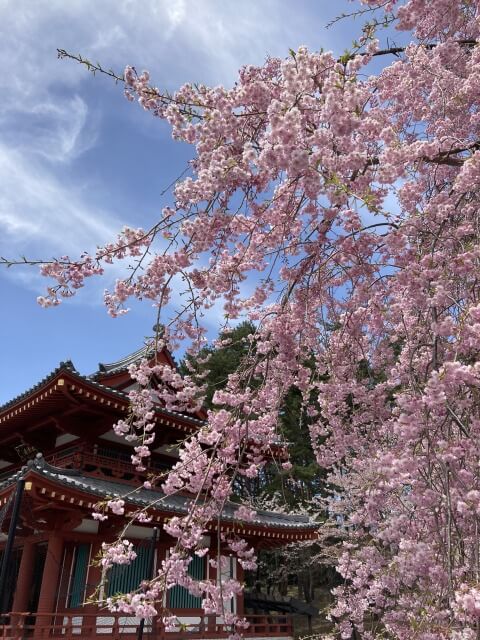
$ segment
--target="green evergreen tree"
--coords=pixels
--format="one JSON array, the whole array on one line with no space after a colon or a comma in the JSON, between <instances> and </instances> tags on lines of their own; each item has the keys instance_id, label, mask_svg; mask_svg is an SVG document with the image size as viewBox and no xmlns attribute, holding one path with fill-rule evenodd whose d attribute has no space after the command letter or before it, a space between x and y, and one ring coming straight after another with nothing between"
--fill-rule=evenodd
<instances>
[{"instance_id":1,"label":"green evergreen tree","mask_svg":"<svg viewBox=\"0 0 480 640\"><path fill-rule=\"evenodd\" d=\"M315 459L308 431L308 418L302 407L302 397L298 389L292 387L285 397L279 420L279 434L287 446L292 469L285 472L275 458L264 469L262 474L253 481L242 481L237 488L241 497L251 497L257 500L277 494L280 502L287 508L298 508L311 502L312 497L322 492L323 482L323 475ZM212 399L216 390L224 388L230 374L238 370L239 365L255 348L254 338L255 327L251 322L245 321L230 331L220 334L220 342L227 342L223 347L208 346L202 349L196 357L188 356L180 364L181 374L191 374L202 379L206 385L205 408L210 409L214 408Z\"/></svg>"},{"instance_id":2,"label":"green evergreen tree","mask_svg":"<svg viewBox=\"0 0 480 640\"><path fill-rule=\"evenodd\" d=\"M324 474L316 462L309 434L309 419L302 406L302 395L297 388L291 387L286 395L280 412L279 434L286 445L292 467L289 471L283 470L276 455L256 479L240 477L235 484L237 499L253 499L254 503L267 506L277 505L287 510L306 509L315 503L322 519L321 502L315 499L324 494L326 489ZM259 589L269 596L293 595L308 602L314 601L316 588L328 600L331 587L336 584L336 575L333 566L324 560L317 562L323 546L314 540L282 550L262 550L259 555L259 568L256 574L246 576L249 588ZM205 408L214 410L213 397L216 390L224 388L230 374L238 370L239 366L255 349L254 335L256 328L251 322L243 322L234 329L219 336L223 346L206 346L196 357L188 356L180 363L180 372L184 375L189 374L201 378L206 385ZM330 548L331 540L325 547Z\"/></svg>"},{"instance_id":3,"label":"green evergreen tree","mask_svg":"<svg viewBox=\"0 0 480 640\"><path fill-rule=\"evenodd\" d=\"M230 343L221 347L205 346L195 358L189 355L181 361L179 368L182 375L191 374L202 378L206 386L206 392L204 404L205 408L212 409L214 405L212 400L215 390L225 388L229 375L235 372L241 362L247 355L251 347L249 336L255 333L255 327L251 322L245 321L229 332L225 332L220 335L220 341ZM208 358L208 363L204 361Z\"/></svg>"}]
</instances>

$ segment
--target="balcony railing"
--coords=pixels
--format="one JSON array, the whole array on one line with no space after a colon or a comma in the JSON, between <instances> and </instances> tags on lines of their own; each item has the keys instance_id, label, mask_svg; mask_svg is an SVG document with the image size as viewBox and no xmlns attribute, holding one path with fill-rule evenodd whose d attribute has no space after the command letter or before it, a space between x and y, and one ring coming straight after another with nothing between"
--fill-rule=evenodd
<instances>
[{"instance_id":1,"label":"balcony railing","mask_svg":"<svg viewBox=\"0 0 480 640\"><path fill-rule=\"evenodd\" d=\"M79 637L100 639L108 636L117 640L130 640L138 635L140 619L122 614L106 612L100 613L66 612L30 614L22 612L9 614L0 620L0 638L4 640L46 639L79 640ZM143 636L152 640L181 640L226 639L232 632L232 627L221 622L214 616L186 616L180 628L166 632L160 618L145 619ZM246 615L245 617L250 626L241 632L245 638L280 638L284 640L293 638L293 630L291 620L287 615Z\"/></svg>"},{"instance_id":2,"label":"balcony railing","mask_svg":"<svg viewBox=\"0 0 480 640\"><path fill-rule=\"evenodd\" d=\"M103 455L102 453L79 449L75 451L70 450L57 452L46 456L46 461L53 466L64 468L75 468L80 470L89 475L97 475L112 479L123 479L129 482L143 482L147 476L158 474L168 466L157 463L150 466L143 472L139 472L131 462L113 455Z\"/></svg>"},{"instance_id":3,"label":"balcony railing","mask_svg":"<svg viewBox=\"0 0 480 640\"><path fill-rule=\"evenodd\" d=\"M113 478L122 478L131 482L144 481L147 476L159 474L169 469L171 465L159 460L152 460L145 472L139 472L131 462L130 455L126 453L116 452L105 447L99 447L97 451L83 446L73 445L46 455L45 460L54 467L65 468L75 468L90 474ZM8 478L23 466L25 462L18 462L0 473L0 482Z\"/></svg>"}]
</instances>

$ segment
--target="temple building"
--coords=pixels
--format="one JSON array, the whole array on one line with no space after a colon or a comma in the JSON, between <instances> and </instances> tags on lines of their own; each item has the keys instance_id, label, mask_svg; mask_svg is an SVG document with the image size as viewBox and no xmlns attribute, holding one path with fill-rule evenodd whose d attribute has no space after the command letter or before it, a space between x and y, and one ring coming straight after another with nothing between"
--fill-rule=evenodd
<instances>
[{"instance_id":1,"label":"temple building","mask_svg":"<svg viewBox=\"0 0 480 640\"><path fill-rule=\"evenodd\" d=\"M204 416L173 412L159 405L155 407L156 439L148 469L140 474L131 463L131 448L112 430L112 425L128 413L128 390L134 387L127 368L147 354L144 348L117 362L100 365L95 373L89 376L81 375L70 361L64 362L32 388L0 407L0 582L3 586L0 597L0 638L66 638L80 635L91 638L108 634L120 638L147 636L153 638L227 638L232 629L219 616L204 615L200 600L181 587L169 589L166 605L178 618L179 628L166 632L159 617L145 620L111 612L88 601L100 583L104 584L101 598L137 589L143 580L150 577L174 541L163 531L162 524L175 515L188 513L189 497L181 494L166 496L157 488L145 489L142 482L149 476L168 469L176 462L178 442L202 426ZM315 537L315 526L306 517L259 511L250 523L237 522L233 515L238 505L227 504L219 523L211 524L205 543L216 558L218 528L227 533L238 531L255 549L270 548ZM94 520L92 513L95 503L127 495L126 515L149 504L150 523L130 525L125 535L134 545L137 558L129 565L116 565L104 576L100 565L92 564L104 541L113 542L126 523L125 517L110 514L106 521ZM230 602L230 611L245 615L250 624L243 634L247 638L292 638L291 620L285 615L255 615L244 611L243 595ZM207 556L194 556L188 570L194 578L219 579ZM225 548L222 575L242 578L242 569ZM156 359L173 367L177 365L165 349Z\"/></svg>"}]
</instances>

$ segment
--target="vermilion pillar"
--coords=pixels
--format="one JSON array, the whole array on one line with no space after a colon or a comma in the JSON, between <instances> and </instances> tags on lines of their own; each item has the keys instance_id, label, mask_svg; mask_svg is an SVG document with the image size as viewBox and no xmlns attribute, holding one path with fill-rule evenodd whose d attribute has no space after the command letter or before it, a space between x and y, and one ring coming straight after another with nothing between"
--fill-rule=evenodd
<instances>
[{"instance_id":1,"label":"vermilion pillar","mask_svg":"<svg viewBox=\"0 0 480 640\"><path fill-rule=\"evenodd\" d=\"M236 600L237 608L236 613L240 616L244 616L244 595L242 591L242 594L236 596L237 602ZM236 566L237 572L236 576L238 581L243 584L244 580L244 570L241 566L237 559L233 561L237 563Z\"/></svg>"},{"instance_id":2,"label":"vermilion pillar","mask_svg":"<svg viewBox=\"0 0 480 640\"><path fill-rule=\"evenodd\" d=\"M215 548L211 548L206 558L207 564L207 578L213 582L216 582L217 578L217 568L210 565L210 559L216 559L217 550ZM209 614L205 616L206 620L206 631L213 634L216 633L216 622L217 618L216 614Z\"/></svg>"},{"instance_id":3,"label":"vermilion pillar","mask_svg":"<svg viewBox=\"0 0 480 640\"><path fill-rule=\"evenodd\" d=\"M44 568L40 593L37 611L37 618L33 637L38 638L48 635L48 627L52 622L51 616L41 614L53 614L56 601L57 589L62 562L63 546L63 538L56 532L52 532L48 541L47 553Z\"/></svg>"},{"instance_id":4,"label":"vermilion pillar","mask_svg":"<svg viewBox=\"0 0 480 640\"><path fill-rule=\"evenodd\" d=\"M12 612L26 612L29 604L29 599L33 574L35 550L35 542L27 541L24 545L22 552L17 581L12 608Z\"/></svg>"}]
</instances>

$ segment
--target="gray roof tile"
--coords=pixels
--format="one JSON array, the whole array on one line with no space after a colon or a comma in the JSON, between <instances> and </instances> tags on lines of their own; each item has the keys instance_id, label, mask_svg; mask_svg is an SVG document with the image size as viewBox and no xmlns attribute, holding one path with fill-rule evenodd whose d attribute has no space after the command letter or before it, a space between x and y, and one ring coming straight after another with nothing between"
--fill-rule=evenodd
<instances>
[{"instance_id":1,"label":"gray roof tile","mask_svg":"<svg viewBox=\"0 0 480 640\"><path fill-rule=\"evenodd\" d=\"M73 364L71 360L59 364L55 369L36 384L21 394L4 404L0 406L0 412L11 407L20 402L46 385L56 377L63 371L72 375L79 380L93 386L98 389L112 394L128 402L128 394L113 387L103 384L95 379L91 376L86 376L79 373ZM196 425L203 425L204 421L188 414L168 410L160 406L156 406L157 413L190 422Z\"/></svg>"},{"instance_id":2,"label":"gray roof tile","mask_svg":"<svg viewBox=\"0 0 480 640\"><path fill-rule=\"evenodd\" d=\"M185 496L177 494L166 496L163 492L150 490L143 488L133 488L129 491L128 485L100 478L82 475L80 471L57 468L50 465L39 455L17 473L0 484L0 489L7 487L31 470L61 485L72 487L90 494L99 500L108 498L123 497L127 503L142 507L155 504L159 510L181 514L188 513L191 499ZM289 529L314 529L318 526L307 516L257 510L254 519L250 524L257 526L274 527ZM228 501L222 513L222 520L235 521L234 512L240 505Z\"/></svg>"},{"instance_id":3,"label":"gray roof tile","mask_svg":"<svg viewBox=\"0 0 480 640\"><path fill-rule=\"evenodd\" d=\"M14 405L23 399L27 397L55 378L61 371L67 371L79 375L71 360L68 360L64 362L60 362L56 368L37 383L22 393L0 406L0 412Z\"/></svg>"},{"instance_id":4,"label":"gray roof tile","mask_svg":"<svg viewBox=\"0 0 480 640\"><path fill-rule=\"evenodd\" d=\"M92 377L96 377L101 375L115 373L122 371L127 370L130 365L137 363L144 358L153 356L154 352L154 348L144 346L143 347L119 360L112 363L99 363L97 371L92 374Z\"/></svg>"}]
</instances>

